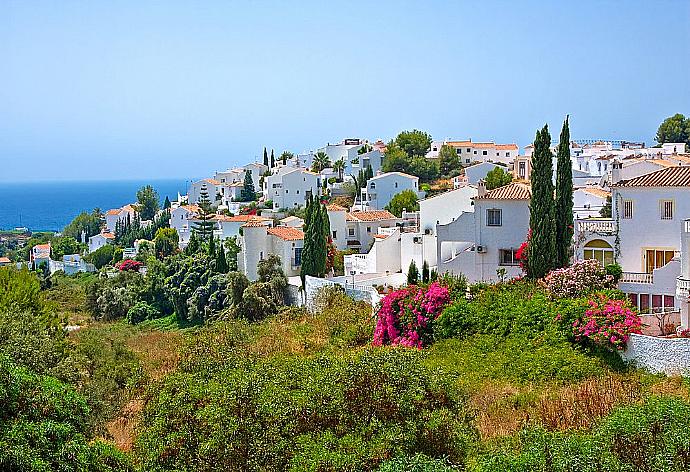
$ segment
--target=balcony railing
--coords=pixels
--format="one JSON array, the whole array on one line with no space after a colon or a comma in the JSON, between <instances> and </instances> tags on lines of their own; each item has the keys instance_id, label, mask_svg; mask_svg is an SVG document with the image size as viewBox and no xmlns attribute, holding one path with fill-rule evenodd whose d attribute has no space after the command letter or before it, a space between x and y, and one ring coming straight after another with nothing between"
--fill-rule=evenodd
<instances>
[{"instance_id":1,"label":"balcony railing","mask_svg":"<svg viewBox=\"0 0 690 472\"><path fill-rule=\"evenodd\" d=\"M684 221L684 232L689 233L690 233L690 219Z\"/></svg>"},{"instance_id":2,"label":"balcony railing","mask_svg":"<svg viewBox=\"0 0 690 472\"><path fill-rule=\"evenodd\" d=\"M615 234L616 228L615 222L612 220L577 220L577 228L578 232L585 232L603 234L608 234L612 235Z\"/></svg>"},{"instance_id":3,"label":"balcony railing","mask_svg":"<svg viewBox=\"0 0 690 472\"><path fill-rule=\"evenodd\" d=\"M649 284L653 284L653 274L649 273L641 273L627 272L623 272L619 282L624 283L632 283Z\"/></svg>"},{"instance_id":4,"label":"balcony railing","mask_svg":"<svg viewBox=\"0 0 690 472\"><path fill-rule=\"evenodd\" d=\"M681 277L677 277L677 283L676 290L678 295L683 296L690 296L690 279Z\"/></svg>"}]
</instances>

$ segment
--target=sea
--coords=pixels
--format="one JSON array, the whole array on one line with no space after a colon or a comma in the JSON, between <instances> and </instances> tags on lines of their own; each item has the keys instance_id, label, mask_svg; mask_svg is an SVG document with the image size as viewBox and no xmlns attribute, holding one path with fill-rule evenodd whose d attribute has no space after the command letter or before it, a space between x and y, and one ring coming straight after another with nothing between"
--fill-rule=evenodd
<instances>
[{"instance_id":1,"label":"sea","mask_svg":"<svg viewBox=\"0 0 690 472\"><path fill-rule=\"evenodd\" d=\"M97 207L104 212L112 208L118 208L126 204L136 202L136 191L146 185L152 185L157 191L162 203L167 195L171 201L177 198L178 192L184 196L191 181L183 179L167 179L161 180L77 181L32 182L0 183L0 230L9 230L24 226L33 232L42 231L61 231L72 219L83 211L91 211Z\"/></svg>"}]
</instances>

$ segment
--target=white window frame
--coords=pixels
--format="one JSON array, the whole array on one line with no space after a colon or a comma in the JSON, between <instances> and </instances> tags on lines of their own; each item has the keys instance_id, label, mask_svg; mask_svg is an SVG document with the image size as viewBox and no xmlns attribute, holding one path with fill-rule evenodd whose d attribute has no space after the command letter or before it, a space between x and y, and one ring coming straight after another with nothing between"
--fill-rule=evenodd
<instances>
[{"instance_id":1,"label":"white window frame","mask_svg":"<svg viewBox=\"0 0 690 472\"><path fill-rule=\"evenodd\" d=\"M486 210L486 226L498 227L502 226L502 209L492 208ZM498 215L497 222L495 217L496 213ZM494 215L493 217L489 215Z\"/></svg>"},{"instance_id":2,"label":"white window frame","mask_svg":"<svg viewBox=\"0 0 690 472\"><path fill-rule=\"evenodd\" d=\"M674 218L675 209L674 200L670 199L663 199L659 201L660 220L673 220Z\"/></svg>"}]
</instances>

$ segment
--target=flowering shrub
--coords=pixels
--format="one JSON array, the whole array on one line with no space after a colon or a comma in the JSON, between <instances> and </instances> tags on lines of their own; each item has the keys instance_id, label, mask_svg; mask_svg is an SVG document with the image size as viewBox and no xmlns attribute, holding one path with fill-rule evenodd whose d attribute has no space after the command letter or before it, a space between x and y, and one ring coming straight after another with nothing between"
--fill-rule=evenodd
<instances>
[{"instance_id":1,"label":"flowering shrub","mask_svg":"<svg viewBox=\"0 0 690 472\"><path fill-rule=\"evenodd\" d=\"M526 240L520 246L516 252L515 257L518 261L522 270L526 275L528 272L528 258L529 242L531 238L531 228L528 232Z\"/></svg>"},{"instance_id":2,"label":"flowering shrub","mask_svg":"<svg viewBox=\"0 0 690 472\"><path fill-rule=\"evenodd\" d=\"M631 307L628 300L610 299L601 293L588 301L589 307L582 318L575 320L572 325L575 340L581 342L587 340L604 347L620 350L624 349L630 334L641 333L642 322L639 316Z\"/></svg>"},{"instance_id":3,"label":"flowering shrub","mask_svg":"<svg viewBox=\"0 0 690 472\"><path fill-rule=\"evenodd\" d=\"M142 263L138 261L130 259L126 259L117 263L115 266L117 270L123 271L127 271L138 272L142 266Z\"/></svg>"},{"instance_id":4,"label":"flowering shrub","mask_svg":"<svg viewBox=\"0 0 690 472\"><path fill-rule=\"evenodd\" d=\"M439 315L444 307L450 300L448 289L442 286L437 281L425 288L417 286L409 286L393 292L385 296L381 302L381 306L377 314L377 322L372 343L376 346L387 345L398 345L421 348L432 340L432 323Z\"/></svg>"},{"instance_id":5,"label":"flowering shrub","mask_svg":"<svg viewBox=\"0 0 690 472\"><path fill-rule=\"evenodd\" d=\"M606 270L594 259L577 261L569 267L551 271L543 280L543 285L545 290L551 298L562 298L569 297L574 298L588 292L610 288L613 288L615 284L614 277L607 274Z\"/></svg>"}]
</instances>

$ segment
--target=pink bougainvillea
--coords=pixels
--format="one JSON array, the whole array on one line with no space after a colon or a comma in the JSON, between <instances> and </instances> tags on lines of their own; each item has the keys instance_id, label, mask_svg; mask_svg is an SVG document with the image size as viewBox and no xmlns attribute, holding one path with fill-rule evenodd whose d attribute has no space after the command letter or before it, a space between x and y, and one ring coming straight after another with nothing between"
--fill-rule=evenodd
<instances>
[{"instance_id":1,"label":"pink bougainvillea","mask_svg":"<svg viewBox=\"0 0 690 472\"><path fill-rule=\"evenodd\" d=\"M594 259L576 261L573 265L568 267L551 271L542 281L544 288L551 298L579 297L584 293L615 287L615 281L613 276L607 274L606 270Z\"/></svg>"},{"instance_id":2,"label":"pink bougainvillea","mask_svg":"<svg viewBox=\"0 0 690 472\"><path fill-rule=\"evenodd\" d=\"M377 315L377 322L372 343L377 346L386 345L398 345L421 348L431 340L433 322L439 315L450 299L448 289L442 286L437 281L427 287L409 286L390 293L384 297Z\"/></svg>"},{"instance_id":3,"label":"pink bougainvillea","mask_svg":"<svg viewBox=\"0 0 690 472\"><path fill-rule=\"evenodd\" d=\"M142 263L138 261L130 259L126 259L117 263L115 266L117 270L124 271L131 271L136 272L140 270L142 266Z\"/></svg>"},{"instance_id":4,"label":"pink bougainvillea","mask_svg":"<svg viewBox=\"0 0 690 472\"><path fill-rule=\"evenodd\" d=\"M604 347L620 350L624 349L631 333L641 334L642 323L640 317L632 308L627 300L610 299L603 294L599 295L589 300L589 307L582 318L574 320L572 327L575 339L581 342L587 340Z\"/></svg>"}]
</instances>

